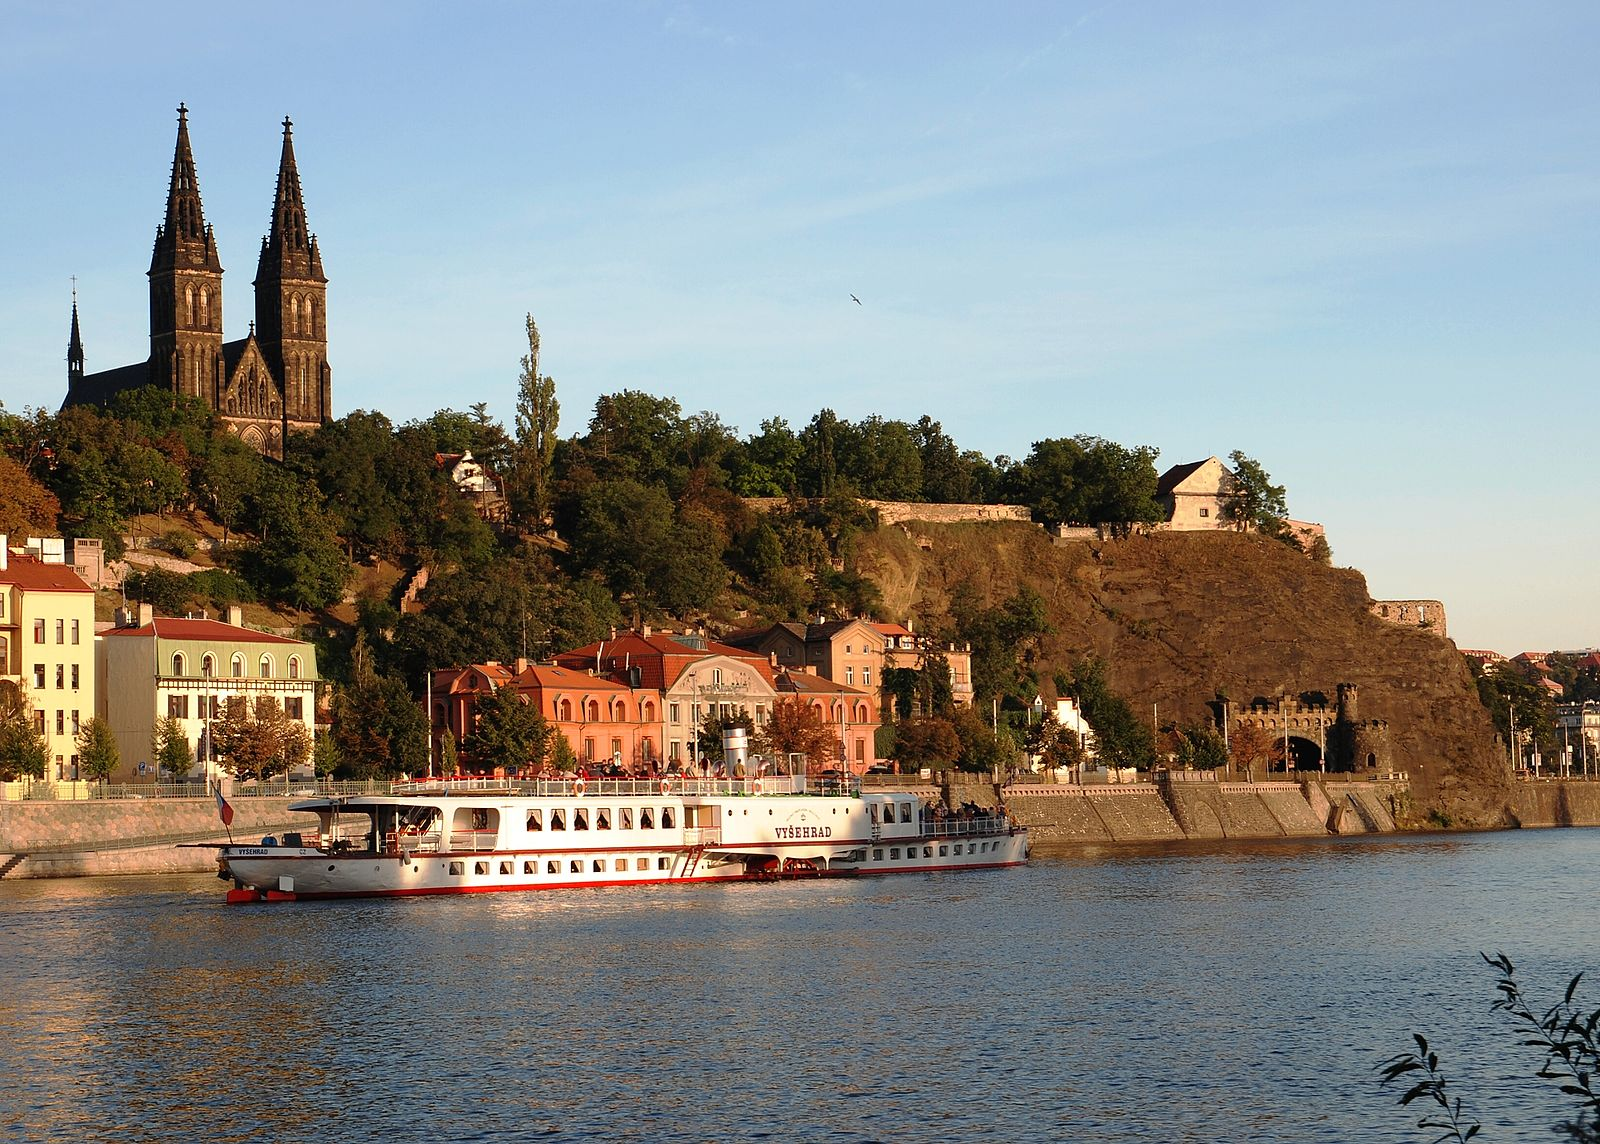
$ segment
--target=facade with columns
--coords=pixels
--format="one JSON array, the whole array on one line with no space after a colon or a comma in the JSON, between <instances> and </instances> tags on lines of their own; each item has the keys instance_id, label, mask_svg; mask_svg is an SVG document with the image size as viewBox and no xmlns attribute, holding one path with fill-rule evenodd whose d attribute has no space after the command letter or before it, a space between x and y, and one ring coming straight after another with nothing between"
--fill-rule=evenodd
<instances>
[{"instance_id":1,"label":"facade with columns","mask_svg":"<svg viewBox=\"0 0 1600 1144\"><path fill-rule=\"evenodd\" d=\"M181 105L164 221L157 228L149 274L150 351L146 361L89 374L77 300L73 299L68 354L68 392L63 406L82 404L109 405L119 393L147 385L198 399L219 415L230 431L260 452L280 459L288 432L312 429L331 420L331 374L327 352L326 285L317 239L308 228L289 119L285 118L270 232L262 241L254 283L255 317L245 338L223 341L223 269L213 228L205 222L185 106Z\"/></svg>"}]
</instances>

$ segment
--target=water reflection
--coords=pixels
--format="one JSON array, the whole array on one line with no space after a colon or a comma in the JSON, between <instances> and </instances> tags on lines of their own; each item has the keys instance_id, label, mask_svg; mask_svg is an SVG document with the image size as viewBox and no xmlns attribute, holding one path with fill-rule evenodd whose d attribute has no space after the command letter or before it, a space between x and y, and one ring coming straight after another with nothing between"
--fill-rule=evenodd
<instances>
[{"instance_id":1,"label":"water reflection","mask_svg":"<svg viewBox=\"0 0 1600 1144\"><path fill-rule=\"evenodd\" d=\"M22 973L0 999L1 1133L13 1140L487 1139L508 1138L895 1140L956 1135L1122 1140L1394 1140L1409 1123L1373 1081L1372 1066L1421 1028L1442 1048L1463 1089L1496 1099L1475 1109L1497 1140L1546 1138L1555 1104L1490 1008L1493 977L1477 963L1478 949L1505 949L1547 993L1588 963L1595 918L1581 882L1600 842L1594 831L1089 850L1040 848L1028 870L840 882L473 896L457 899L223 907L211 878L146 878L0 884L0 941Z\"/></svg>"}]
</instances>

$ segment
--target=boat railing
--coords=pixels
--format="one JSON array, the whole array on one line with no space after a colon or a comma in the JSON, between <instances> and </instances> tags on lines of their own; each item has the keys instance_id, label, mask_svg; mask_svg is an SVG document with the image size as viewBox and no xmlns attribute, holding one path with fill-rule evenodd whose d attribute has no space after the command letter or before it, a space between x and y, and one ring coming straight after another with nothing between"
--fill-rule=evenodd
<instances>
[{"instance_id":1,"label":"boat railing","mask_svg":"<svg viewBox=\"0 0 1600 1144\"><path fill-rule=\"evenodd\" d=\"M1007 815L988 815L971 818L925 820L924 825L929 836L942 837L994 836L1010 833L1013 824Z\"/></svg>"},{"instance_id":2,"label":"boat railing","mask_svg":"<svg viewBox=\"0 0 1600 1144\"><path fill-rule=\"evenodd\" d=\"M690 846L707 846L720 845L722 838L722 832L720 827L705 827L703 828L688 828L684 830L684 839L686 844Z\"/></svg>"},{"instance_id":3,"label":"boat railing","mask_svg":"<svg viewBox=\"0 0 1600 1144\"><path fill-rule=\"evenodd\" d=\"M818 795L853 796L860 794L859 779L854 776L826 776L772 775L737 778L722 778L667 774L652 778L583 778L494 779L476 778L424 779L392 783L392 794L413 795L494 793L525 797L605 796L616 797L741 796L809 794Z\"/></svg>"}]
</instances>

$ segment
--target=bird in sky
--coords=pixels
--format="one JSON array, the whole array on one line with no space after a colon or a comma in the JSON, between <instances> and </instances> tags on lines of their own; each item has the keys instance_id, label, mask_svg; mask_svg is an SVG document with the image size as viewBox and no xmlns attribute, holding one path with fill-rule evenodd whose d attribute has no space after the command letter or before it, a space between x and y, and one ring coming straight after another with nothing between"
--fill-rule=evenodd
<instances>
[{"instance_id":1,"label":"bird in sky","mask_svg":"<svg viewBox=\"0 0 1600 1144\"><path fill-rule=\"evenodd\" d=\"M850 296L853 301L858 305L861 305L860 299L852 293Z\"/></svg>"}]
</instances>

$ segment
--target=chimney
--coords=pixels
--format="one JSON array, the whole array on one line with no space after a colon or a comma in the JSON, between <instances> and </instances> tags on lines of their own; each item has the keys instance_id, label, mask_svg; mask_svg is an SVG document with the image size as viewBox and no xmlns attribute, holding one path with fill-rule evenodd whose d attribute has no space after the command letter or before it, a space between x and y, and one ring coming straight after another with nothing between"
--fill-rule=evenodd
<instances>
[{"instance_id":1,"label":"chimney","mask_svg":"<svg viewBox=\"0 0 1600 1144\"><path fill-rule=\"evenodd\" d=\"M642 625L642 636L648 639L651 635L652 628L647 624Z\"/></svg>"},{"instance_id":2,"label":"chimney","mask_svg":"<svg viewBox=\"0 0 1600 1144\"><path fill-rule=\"evenodd\" d=\"M4 533L0 533L0 571L4 571L8 569L8 565L9 559L8 534Z\"/></svg>"},{"instance_id":3,"label":"chimney","mask_svg":"<svg viewBox=\"0 0 1600 1144\"><path fill-rule=\"evenodd\" d=\"M138 626L142 627L152 624L154 619L153 605L145 603L138 604Z\"/></svg>"},{"instance_id":4,"label":"chimney","mask_svg":"<svg viewBox=\"0 0 1600 1144\"><path fill-rule=\"evenodd\" d=\"M517 657L515 660L515 673L519 675L526 671L530 665L530 660L525 657Z\"/></svg>"},{"instance_id":5,"label":"chimney","mask_svg":"<svg viewBox=\"0 0 1600 1144\"><path fill-rule=\"evenodd\" d=\"M238 605L230 605L226 607L225 616L225 622L232 626L242 626L242 608Z\"/></svg>"}]
</instances>

